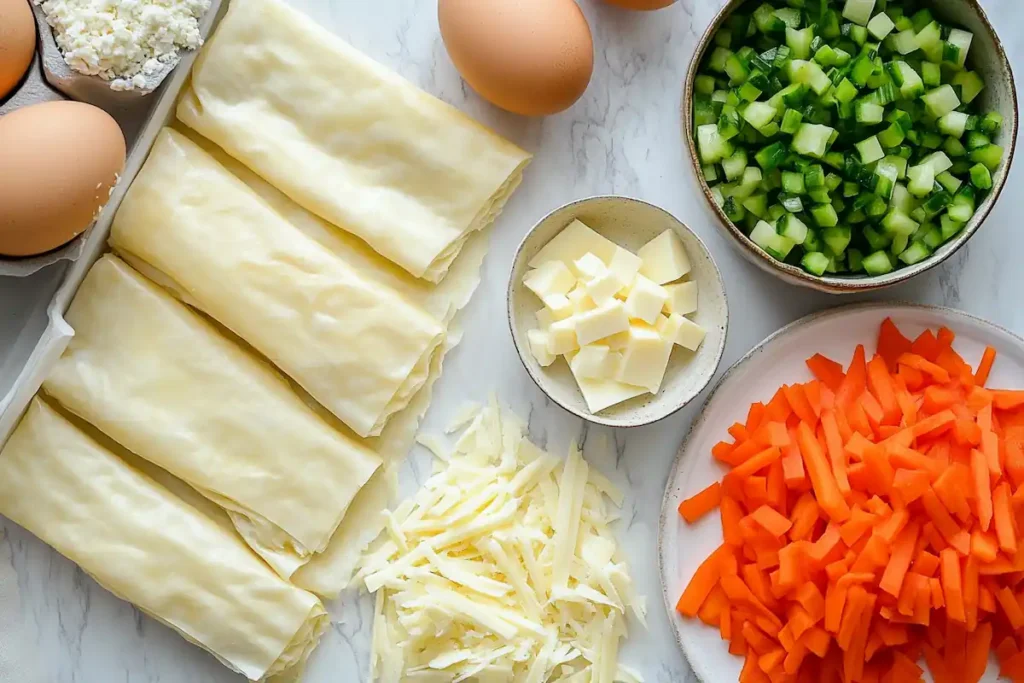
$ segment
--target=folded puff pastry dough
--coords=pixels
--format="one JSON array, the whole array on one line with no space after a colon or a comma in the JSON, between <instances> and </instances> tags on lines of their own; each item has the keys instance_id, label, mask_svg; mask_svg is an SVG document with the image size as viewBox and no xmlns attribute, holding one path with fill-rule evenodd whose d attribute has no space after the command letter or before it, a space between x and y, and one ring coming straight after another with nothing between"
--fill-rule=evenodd
<instances>
[{"instance_id":1,"label":"folded puff pastry dough","mask_svg":"<svg viewBox=\"0 0 1024 683\"><path fill-rule=\"evenodd\" d=\"M79 289L66 317L76 333L42 387L65 407L137 455L169 471L224 508L247 543L286 579L315 552L323 551L358 491L382 463L380 458L364 444L337 431L317 416L273 369L216 331L215 327L115 257L107 254L94 265Z\"/></svg>"},{"instance_id":2,"label":"folded puff pastry dough","mask_svg":"<svg viewBox=\"0 0 1024 683\"><path fill-rule=\"evenodd\" d=\"M238 539L148 477L135 470L37 397L0 453L0 512L76 563L103 586L215 655L226 665L255 681L303 664L330 622L317 597L282 580Z\"/></svg>"},{"instance_id":3,"label":"folded puff pastry dough","mask_svg":"<svg viewBox=\"0 0 1024 683\"><path fill-rule=\"evenodd\" d=\"M444 340L443 324L390 289L370 281L283 219L250 189L192 141L170 129L163 130L117 212L109 238L112 247L145 274L225 326L265 356L361 437L379 434L390 415L404 407L427 379L431 359Z\"/></svg>"},{"instance_id":4,"label":"folded puff pastry dough","mask_svg":"<svg viewBox=\"0 0 1024 683\"><path fill-rule=\"evenodd\" d=\"M530 155L471 120L454 108L420 90L279 0L246 0L234 2L194 65L191 84L176 109L179 119L225 149L301 205L368 243L379 253L416 276L435 282L441 280L469 234L493 221L519 183Z\"/></svg>"}]
</instances>

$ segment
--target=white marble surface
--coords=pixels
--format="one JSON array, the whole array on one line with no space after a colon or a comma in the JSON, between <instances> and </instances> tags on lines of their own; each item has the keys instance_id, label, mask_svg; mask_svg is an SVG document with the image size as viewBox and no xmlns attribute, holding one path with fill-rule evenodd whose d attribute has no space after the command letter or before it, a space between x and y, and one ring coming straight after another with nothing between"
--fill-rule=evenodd
<instances>
[{"instance_id":1,"label":"white marble surface","mask_svg":"<svg viewBox=\"0 0 1024 683\"><path fill-rule=\"evenodd\" d=\"M498 224L480 290L468 310L470 320L463 345L451 355L426 424L438 428L465 399L484 399L491 390L529 420L533 438L561 451L571 438L587 431L580 422L546 401L529 379L515 356L505 319L504 292L513 251L526 230L547 211L571 199L607 192L633 195L661 205L685 220L706 240L727 280L732 322L722 370L762 338L805 313L847 301L786 286L744 262L714 228L684 156L678 112L682 81L698 38L724 0L683 0L668 10L649 14L629 13L602 5L598 0L580 0L593 30L597 52L594 79L581 101L565 113L542 120L523 119L494 110L465 88L448 60L438 34L435 2L428 0L293 0L326 26L430 92L459 107L537 154L524 182ZM102 590L80 570L11 523L6 525L21 589L27 641L37 647L45 683L228 683L242 680L168 630ZM656 526L664 483L674 452L697 408L693 406L658 425L630 431L589 430L589 435L604 433L607 439L591 439L586 457L631 490L621 537L632 558L634 572L651 605L649 632L635 629L622 657L653 683L689 683L694 679L672 638L661 601L656 562ZM1024 271L1013 256L1024 244L1019 218L1024 209L1022 160L1010 174L1007 191L981 231L955 258L911 283L869 297L920 301L962 308L1024 335ZM368 601L347 597L330 606L335 623L311 663L306 683L354 683L367 681L370 611ZM1024 17L1024 5L1017 0L981 0L1005 42L1018 73L1024 73L1024 45L1018 32ZM2 282L4 309L17 302ZM405 483L412 487L417 470L412 464ZM607 441L613 448L598 449L597 441Z\"/></svg>"}]
</instances>

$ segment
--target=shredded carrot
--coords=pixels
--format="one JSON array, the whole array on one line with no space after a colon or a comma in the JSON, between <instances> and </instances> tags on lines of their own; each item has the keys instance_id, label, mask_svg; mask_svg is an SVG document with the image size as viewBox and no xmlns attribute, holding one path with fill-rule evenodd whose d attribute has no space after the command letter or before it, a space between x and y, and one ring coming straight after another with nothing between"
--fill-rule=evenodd
<instances>
[{"instance_id":1,"label":"shredded carrot","mask_svg":"<svg viewBox=\"0 0 1024 683\"><path fill-rule=\"evenodd\" d=\"M716 628L732 653L746 657L739 683L920 683L925 671L916 663L922 656L936 683L979 683L993 649L1005 678L1024 682L1024 542L1024 390L987 388L996 358L996 349L986 348L976 371L954 349L955 335L950 329L927 330L911 341L888 318L880 325L874 357L858 345L847 368L820 353L805 361L811 376L780 387L766 402L752 402L745 419L727 429L731 438L712 447L712 457L730 469L726 477L678 504L680 514L691 524L719 507L725 542L696 571L676 606L680 613Z\"/></svg>"}]
</instances>

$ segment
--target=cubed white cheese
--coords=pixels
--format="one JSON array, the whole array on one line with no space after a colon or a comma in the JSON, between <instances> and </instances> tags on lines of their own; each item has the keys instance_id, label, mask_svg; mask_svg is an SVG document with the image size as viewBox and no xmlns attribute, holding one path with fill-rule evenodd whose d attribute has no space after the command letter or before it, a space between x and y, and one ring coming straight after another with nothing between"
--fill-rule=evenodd
<instances>
[{"instance_id":1,"label":"cubed white cheese","mask_svg":"<svg viewBox=\"0 0 1024 683\"><path fill-rule=\"evenodd\" d=\"M573 313L581 313L595 309L597 305L590 295L585 287L581 286L576 286L567 296L573 307Z\"/></svg>"},{"instance_id":2,"label":"cubed white cheese","mask_svg":"<svg viewBox=\"0 0 1024 683\"><path fill-rule=\"evenodd\" d=\"M630 340L622 354L622 360L617 379L621 382L636 386L643 386L651 393L657 393L662 383L668 364L672 348L672 342L663 338L656 328L647 325L635 324L630 327Z\"/></svg>"},{"instance_id":3,"label":"cubed white cheese","mask_svg":"<svg viewBox=\"0 0 1024 683\"><path fill-rule=\"evenodd\" d=\"M628 385L621 382L609 380L590 379L576 376L577 382L589 409L593 413L597 413L607 408L633 398L647 393L647 388Z\"/></svg>"},{"instance_id":4,"label":"cubed white cheese","mask_svg":"<svg viewBox=\"0 0 1024 683\"><path fill-rule=\"evenodd\" d=\"M619 246L614 253L609 263L608 267L623 284L623 288L627 288L631 286L643 263L641 258L635 254Z\"/></svg>"},{"instance_id":5,"label":"cubed white cheese","mask_svg":"<svg viewBox=\"0 0 1024 683\"><path fill-rule=\"evenodd\" d=\"M606 337L601 340L601 344L608 346L613 351L620 351L626 348L629 341L629 331L628 330Z\"/></svg>"},{"instance_id":6,"label":"cubed white cheese","mask_svg":"<svg viewBox=\"0 0 1024 683\"><path fill-rule=\"evenodd\" d=\"M561 261L571 270L575 269L575 262L589 252L592 253L606 263L610 262L618 247L612 242L594 231L579 220L575 220L559 233L532 258L528 264L532 267L537 267L541 264L551 261Z\"/></svg>"},{"instance_id":7,"label":"cubed white cheese","mask_svg":"<svg viewBox=\"0 0 1024 683\"><path fill-rule=\"evenodd\" d=\"M575 286L577 279L565 264L559 261L549 261L530 271L526 274L523 280L524 285L542 299L551 295L563 295L567 293Z\"/></svg>"},{"instance_id":8,"label":"cubed white cheese","mask_svg":"<svg viewBox=\"0 0 1024 683\"><path fill-rule=\"evenodd\" d=\"M589 281L585 285L586 289L591 298L598 304L603 304L615 297L615 295L623 289L623 283L613 271L606 269L604 273Z\"/></svg>"},{"instance_id":9,"label":"cubed white cheese","mask_svg":"<svg viewBox=\"0 0 1024 683\"><path fill-rule=\"evenodd\" d=\"M591 344L582 347L569 364L575 376L593 379L613 379L617 370L617 354L613 354L608 347L603 345Z\"/></svg>"},{"instance_id":10,"label":"cubed white cheese","mask_svg":"<svg viewBox=\"0 0 1024 683\"><path fill-rule=\"evenodd\" d=\"M675 313L667 316L663 315L659 317L654 326L662 338L674 343L682 326L682 322L685 318L680 314Z\"/></svg>"},{"instance_id":11,"label":"cubed white cheese","mask_svg":"<svg viewBox=\"0 0 1024 683\"><path fill-rule=\"evenodd\" d=\"M689 281L678 283L664 285L664 289L668 295L668 299L666 303L665 310L668 314L677 313L681 315L686 315L695 312L698 306L698 286L696 281Z\"/></svg>"},{"instance_id":12,"label":"cubed white cheese","mask_svg":"<svg viewBox=\"0 0 1024 683\"><path fill-rule=\"evenodd\" d=\"M699 325L688 319L683 318L680 328L675 339L675 343L691 351L697 351L706 336L706 330Z\"/></svg>"},{"instance_id":13,"label":"cubed white cheese","mask_svg":"<svg viewBox=\"0 0 1024 683\"><path fill-rule=\"evenodd\" d=\"M544 297L543 301L547 310L550 312L551 316L555 321L562 320L571 316L574 312L572 303L564 294L554 294Z\"/></svg>"},{"instance_id":14,"label":"cubed white cheese","mask_svg":"<svg viewBox=\"0 0 1024 683\"><path fill-rule=\"evenodd\" d=\"M552 364L557 357L549 351L549 336L548 332L537 329L532 329L527 332L528 343L532 354L539 364L546 367Z\"/></svg>"},{"instance_id":15,"label":"cubed white cheese","mask_svg":"<svg viewBox=\"0 0 1024 683\"><path fill-rule=\"evenodd\" d=\"M684 248L677 234L673 230L668 229L642 247L637 254L643 262L639 273L657 284L664 284L681 278L690 272L691 266Z\"/></svg>"},{"instance_id":16,"label":"cubed white cheese","mask_svg":"<svg viewBox=\"0 0 1024 683\"><path fill-rule=\"evenodd\" d=\"M579 348L574 318L572 317L566 319L557 321L548 328L548 352L554 355L563 355Z\"/></svg>"},{"instance_id":17,"label":"cubed white cheese","mask_svg":"<svg viewBox=\"0 0 1024 683\"><path fill-rule=\"evenodd\" d=\"M574 316L575 329L579 345L584 346L604 338L630 329L630 324L624 305L617 300L612 300L597 308Z\"/></svg>"},{"instance_id":18,"label":"cubed white cheese","mask_svg":"<svg viewBox=\"0 0 1024 683\"><path fill-rule=\"evenodd\" d=\"M656 321L668 299L668 295L664 289L643 275L638 275L631 288L625 302L626 312L631 319L638 319L653 325Z\"/></svg>"},{"instance_id":19,"label":"cubed white cheese","mask_svg":"<svg viewBox=\"0 0 1024 683\"><path fill-rule=\"evenodd\" d=\"M575 268L585 280L590 280L598 277L608 270L604 262L598 257L589 251L586 255L575 261Z\"/></svg>"},{"instance_id":20,"label":"cubed white cheese","mask_svg":"<svg viewBox=\"0 0 1024 683\"><path fill-rule=\"evenodd\" d=\"M551 311L545 307L538 310L535 314L538 328L545 331L550 325L556 321Z\"/></svg>"}]
</instances>

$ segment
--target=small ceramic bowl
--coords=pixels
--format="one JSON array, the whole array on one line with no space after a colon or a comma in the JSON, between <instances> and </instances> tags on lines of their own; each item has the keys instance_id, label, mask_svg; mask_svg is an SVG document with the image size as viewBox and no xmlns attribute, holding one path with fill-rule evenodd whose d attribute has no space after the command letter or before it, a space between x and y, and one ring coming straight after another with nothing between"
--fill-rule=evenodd
<instances>
[{"instance_id":1,"label":"small ceramic bowl","mask_svg":"<svg viewBox=\"0 0 1024 683\"><path fill-rule=\"evenodd\" d=\"M977 0L948 0L926 3L939 19L963 27L975 35L967 59L968 67L980 73L986 85L978 99L982 111L996 111L1004 117L1003 129L993 141L1005 149L1003 162L993 176L993 187L962 231L927 258L912 266L905 266L879 276L843 276L837 275L815 276L796 266L777 261L752 242L745 233L732 223L715 201L702 173L694 132L693 117L694 83L706 51L713 49L715 33L730 15L748 0L730 0L716 17L702 37L692 60L684 87L682 114L684 133L695 175L709 206L718 218L719 227L737 247L748 261L790 283L836 294L847 294L879 289L905 281L936 266L947 259L973 236L990 212L1002 190L1012 162L1018 129L1017 95L1012 72L1006 52L987 16Z\"/></svg>"},{"instance_id":2,"label":"small ceramic bowl","mask_svg":"<svg viewBox=\"0 0 1024 683\"><path fill-rule=\"evenodd\" d=\"M615 427L636 427L656 422L684 407L706 387L716 372L725 348L728 320L727 302L723 279L704 242L684 224L665 210L640 200L618 196L599 196L572 202L551 212L533 227L520 245L515 256L508 287L508 316L513 340L522 363L538 387L552 400L566 410L590 422ZM692 353L680 347L675 348L661 389L657 395L646 394L591 414L564 357L543 368L528 349L527 332L536 326L535 313L542 306L536 296L522 284L529 262L544 246L576 218L613 242L634 252L667 229L672 229L679 236L691 262L692 270L688 277L698 282L699 296L698 310L691 318L708 332L697 352Z\"/></svg>"}]
</instances>

